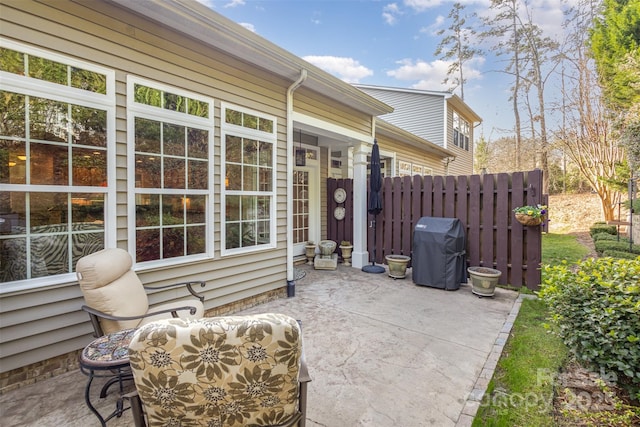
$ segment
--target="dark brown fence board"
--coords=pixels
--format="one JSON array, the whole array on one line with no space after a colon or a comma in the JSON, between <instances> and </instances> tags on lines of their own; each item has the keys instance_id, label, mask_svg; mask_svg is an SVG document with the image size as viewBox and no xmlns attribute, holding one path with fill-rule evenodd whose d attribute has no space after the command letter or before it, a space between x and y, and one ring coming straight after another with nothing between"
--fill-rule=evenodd
<instances>
[{"instance_id":1,"label":"dark brown fence board","mask_svg":"<svg viewBox=\"0 0 640 427\"><path fill-rule=\"evenodd\" d=\"M494 213L495 196L494 191L494 175L487 174L483 176L483 181L481 201L481 246L480 244L481 257L480 266L494 268L493 262L494 258L494 222L495 218Z\"/></svg>"},{"instance_id":2,"label":"dark brown fence board","mask_svg":"<svg viewBox=\"0 0 640 427\"><path fill-rule=\"evenodd\" d=\"M453 176L446 176L445 181L444 209L444 217L449 218L456 218L455 210L456 212L456 178Z\"/></svg>"},{"instance_id":3,"label":"dark brown fence board","mask_svg":"<svg viewBox=\"0 0 640 427\"><path fill-rule=\"evenodd\" d=\"M402 188L404 181L403 177L393 180L393 212L391 228L393 229L392 234L391 250L384 253L385 255L394 254L400 254L402 243Z\"/></svg>"},{"instance_id":4,"label":"dark brown fence board","mask_svg":"<svg viewBox=\"0 0 640 427\"><path fill-rule=\"evenodd\" d=\"M384 201L384 206L381 216L385 218L382 229L378 235L378 237L382 237L382 239L378 239L378 246L376 262L381 263L384 258L384 255L392 253L392 242L394 214L393 209L393 194L395 189L394 187L395 181L401 179L397 177L393 178L385 179L383 181L384 195L383 193Z\"/></svg>"},{"instance_id":5,"label":"dark brown fence board","mask_svg":"<svg viewBox=\"0 0 640 427\"><path fill-rule=\"evenodd\" d=\"M541 252L541 233L539 227L527 227L527 233L526 249L527 257L527 265L526 272L527 284L540 284ZM541 203L543 196L541 193L542 185L542 170L534 170L527 173L527 204L534 205ZM536 289L540 286L528 286L533 289Z\"/></svg>"},{"instance_id":6,"label":"dark brown fence board","mask_svg":"<svg viewBox=\"0 0 640 427\"><path fill-rule=\"evenodd\" d=\"M459 219L463 224L468 224L468 197L467 176L459 176L456 185L456 206L455 217Z\"/></svg>"},{"instance_id":7,"label":"dark brown fence board","mask_svg":"<svg viewBox=\"0 0 640 427\"><path fill-rule=\"evenodd\" d=\"M473 175L470 177L469 196L469 221L467 224L468 256L469 266L479 266L481 260L480 256L481 252L480 244L481 236L481 225L480 221L482 212L481 208L482 186L481 177L478 175Z\"/></svg>"},{"instance_id":8,"label":"dark brown fence board","mask_svg":"<svg viewBox=\"0 0 640 427\"><path fill-rule=\"evenodd\" d=\"M413 232L417 222L422 216L455 217L461 220L466 231L468 265L495 268L503 272L500 282L518 287L524 285L532 289L538 289L540 280L541 244L541 227L524 227L516 221L512 211L515 207L542 203L546 198L541 194L542 182L542 172L537 170L529 172L516 172L511 174L434 177L424 176L384 178L382 192L383 210L377 217L376 238L376 263L383 264L385 254L402 254L411 255ZM339 186L347 189L348 197L344 205L347 211L346 218L353 218L353 180L329 180L327 185L328 197L328 238L336 241L353 239L352 220L336 221L333 217L333 210L336 205L332 198L333 190ZM374 239L372 227L368 227L368 250L372 260ZM374 216L368 215L369 222L373 221Z\"/></svg>"},{"instance_id":9,"label":"dark brown fence board","mask_svg":"<svg viewBox=\"0 0 640 427\"><path fill-rule=\"evenodd\" d=\"M412 190L412 177L407 176L403 178L401 203L402 213L402 227L401 231L402 235L400 241L400 254L408 256L411 256L412 232L411 209L411 204L412 200L411 196Z\"/></svg>"},{"instance_id":10,"label":"dark brown fence board","mask_svg":"<svg viewBox=\"0 0 640 427\"><path fill-rule=\"evenodd\" d=\"M434 197L433 178L432 176L425 176L422 189L422 212L421 216L433 216L433 201Z\"/></svg>"},{"instance_id":11,"label":"dark brown fence board","mask_svg":"<svg viewBox=\"0 0 640 427\"><path fill-rule=\"evenodd\" d=\"M422 198L426 196L424 192L424 187L423 185L426 181L425 177L415 175L413 178L411 197L412 201L411 220L411 229L414 230L417 223L422 216Z\"/></svg>"},{"instance_id":12,"label":"dark brown fence board","mask_svg":"<svg viewBox=\"0 0 640 427\"><path fill-rule=\"evenodd\" d=\"M511 253L511 266L510 283L517 287L521 286L523 282L523 265L525 264L524 253L524 234L523 226L516 220L514 215L510 215L511 225L511 237L510 241ZM522 172L512 173L511 181L513 190L511 196L511 210L524 205L525 196L524 191L525 186L524 175Z\"/></svg>"},{"instance_id":13,"label":"dark brown fence board","mask_svg":"<svg viewBox=\"0 0 640 427\"><path fill-rule=\"evenodd\" d=\"M495 258L496 262L496 269L500 270L505 277L503 280L505 283L509 283L509 270L508 266L509 250L509 220L511 215L509 213L509 175L504 173L497 174L496 201L496 254Z\"/></svg>"},{"instance_id":14,"label":"dark brown fence board","mask_svg":"<svg viewBox=\"0 0 640 427\"><path fill-rule=\"evenodd\" d=\"M337 222L334 217L333 213L335 208L337 205L333 199L333 195L336 188L338 188L338 183L336 179L327 179L327 199L328 199L326 216L327 220L327 236L332 236L336 239L338 234L337 226Z\"/></svg>"},{"instance_id":15,"label":"dark brown fence board","mask_svg":"<svg viewBox=\"0 0 640 427\"><path fill-rule=\"evenodd\" d=\"M433 179L433 210L430 216L439 217L443 217L443 192L444 184L442 176L435 176Z\"/></svg>"}]
</instances>

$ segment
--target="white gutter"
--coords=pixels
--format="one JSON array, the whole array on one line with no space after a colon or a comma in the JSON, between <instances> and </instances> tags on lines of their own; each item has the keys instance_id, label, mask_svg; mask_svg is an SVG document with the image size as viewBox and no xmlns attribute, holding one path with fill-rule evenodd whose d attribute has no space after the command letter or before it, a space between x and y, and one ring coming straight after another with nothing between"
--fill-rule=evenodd
<instances>
[{"instance_id":1,"label":"white gutter","mask_svg":"<svg viewBox=\"0 0 640 427\"><path fill-rule=\"evenodd\" d=\"M287 141L287 219L287 236L286 240L287 248L287 288L288 296L292 296L295 291L293 264L293 183L294 161L293 120L293 92L307 79L307 69L301 69L299 78L287 89L286 99Z\"/></svg>"}]
</instances>

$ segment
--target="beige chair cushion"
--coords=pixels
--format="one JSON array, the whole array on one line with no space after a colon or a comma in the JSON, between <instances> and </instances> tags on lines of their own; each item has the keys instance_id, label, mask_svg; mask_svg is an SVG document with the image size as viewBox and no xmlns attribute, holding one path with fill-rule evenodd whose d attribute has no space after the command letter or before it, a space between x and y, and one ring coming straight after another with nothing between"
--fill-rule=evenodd
<instances>
[{"instance_id":1,"label":"beige chair cushion","mask_svg":"<svg viewBox=\"0 0 640 427\"><path fill-rule=\"evenodd\" d=\"M87 306L114 316L135 316L147 313L149 306L146 291L132 268L132 259L127 251L116 248L109 248L94 253L80 259L75 267L79 283ZM141 320L121 321L113 321L101 319L101 325L105 334L128 328L134 328L139 326Z\"/></svg>"},{"instance_id":2,"label":"beige chair cushion","mask_svg":"<svg viewBox=\"0 0 640 427\"><path fill-rule=\"evenodd\" d=\"M130 361L136 387L146 413L149 427L172 425L207 426L223 426L228 427L276 425L291 419L298 412L299 384L302 344L301 331L295 319L281 314L261 314L250 316L233 316L201 319L193 321L178 319L163 320L146 325L137 330L129 346Z\"/></svg>"}]
</instances>

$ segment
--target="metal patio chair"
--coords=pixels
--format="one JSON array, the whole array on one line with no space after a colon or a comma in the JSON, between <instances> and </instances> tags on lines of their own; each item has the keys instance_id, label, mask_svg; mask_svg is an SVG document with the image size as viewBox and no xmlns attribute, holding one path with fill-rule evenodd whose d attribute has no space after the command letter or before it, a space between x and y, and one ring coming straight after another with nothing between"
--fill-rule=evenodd
<instances>
[{"instance_id":1,"label":"metal patio chair","mask_svg":"<svg viewBox=\"0 0 640 427\"><path fill-rule=\"evenodd\" d=\"M127 251L117 248L108 248L88 255L79 259L76 265L76 273L86 304L81 308L89 314L96 337L126 329L137 328L144 324L164 318L178 317L199 318L204 317L204 296L194 291L193 285L205 286L205 282L199 281L186 282L154 287L144 286L132 268L132 258ZM185 287L194 298L150 307L146 291L170 288Z\"/></svg>"}]
</instances>

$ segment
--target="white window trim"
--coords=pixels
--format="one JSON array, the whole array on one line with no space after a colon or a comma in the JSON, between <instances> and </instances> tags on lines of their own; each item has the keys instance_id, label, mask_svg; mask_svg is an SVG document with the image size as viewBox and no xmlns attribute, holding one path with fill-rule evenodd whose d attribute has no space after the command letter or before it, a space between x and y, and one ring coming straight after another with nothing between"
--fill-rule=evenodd
<instances>
[{"instance_id":1,"label":"white window trim","mask_svg":"<svg viewBox=\"0 0 640 427\"><path fill-rule=\"evenodd\" d=\"M457 111L453 111L453 134L457 131L459 136L462 136L464 141L465 137L469 139L469 143L466 148L464 142L461 143L460 137L457 144L452 144L457 148L469 152L471 143L471 126L470 122L466 119L459 113ZM458 127L455 126L456 118L457 116Z\"/></svg>"},{"instance_id":2,"label":"white window trim","mask_svg":"<svg viewBox=\"0 0 640 427\"><path fill-rule=\"evenodd\" d=\"M220 202L221 206L220 225L220 246L221 256L243 254L275 249L277 244L277 220L276 216L277 192L276 184L278 148L277 129L277 118L271 115L228 103L222 102L220 110L220 126L221 132L220 143L221 171ZM224 178L226 174L226 138L227 134L265 141L273 144L272 173L272 188L271 192L251 191L240 191L228 192L242 195L271 196L270 211L270 243L248 247L226 249L226 223L225 219L227 190L224 184ZM240 126L226 123L226 109L230 109L274 121L273 131L269 133Z\"/></svg>"},{"instance_id":3,"label":"white window trim","mask_svg":"<svg viewBox=\"0 0 640 427\"><path fill-rule=\"evenodd\" d=\"M309 240L320 242L321 228L321 221L322 217L320 208L321 204L320 187L320 164L321 152L320 147L306 144L295 143L296 148L302 147L306 150L310 150L316 152L316 159L306 159L306 166L294 166L294 169L311 172L318 179L310 180L309 185ZM297 246L304 246L307 242L299 242Z\"/></svg>"},{"instance_id":4,"label":"white window trim","mask_svg":"<svg viewBox=\"0 0 640 427\"><path fill-rule=\"evenodd\" d=\"M101 94L11 73L0 71L0 89L19 93L87 107L97 107L105 110L107 114L107 185L106 189L95 187L44 185L3 184L3 189L11 191L48 192L71 192L75 190L90 191L97 193L101 192L106 195L104 218L104 237L105 247L116 247L116 193L115 189L116 179L116 122L115 71L38 48L13 41L0 37L0 46L6 48L106 75L106 94ZM3 283L0 287L0 296L34 289L42 289L76 281L76 273L68 273L57 275Z\"/></svg>"},{"instance_id":5,"label":"white window trim","mask_svg":"<svg viewBox=\"0 0 640 427\"><path fill-rule=\"evenodd\" d=\"M136 204L135 198L138 191L147 194L185 194L185 189L156 189L146 188L136 189L135 184L135 117L168 122L207 130L209 137L208 144L209 148L208 161L208 190L187 190L190 194L207 196L207 213L205 217L205 232L206 240L205 253L143 262L134 262L134 267L138 272L159 267L180 265L194 261L210 259L214 258L214 235L213 231L215 186L214 177L214 136L215 132L214 99L158 82L130 75L127 78L127 179L128 249L135 260L136 248L136 226L135 222L136 214L135 208ZM209 104L209 115L205 118L134 102L134 88L137 83L142 85L205 102Z\"/></svg>"}]
</instances>

